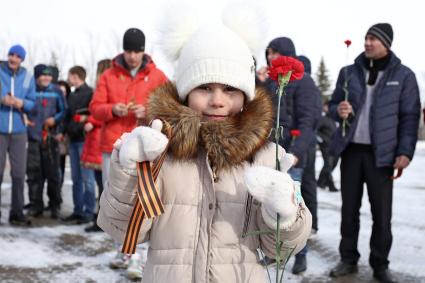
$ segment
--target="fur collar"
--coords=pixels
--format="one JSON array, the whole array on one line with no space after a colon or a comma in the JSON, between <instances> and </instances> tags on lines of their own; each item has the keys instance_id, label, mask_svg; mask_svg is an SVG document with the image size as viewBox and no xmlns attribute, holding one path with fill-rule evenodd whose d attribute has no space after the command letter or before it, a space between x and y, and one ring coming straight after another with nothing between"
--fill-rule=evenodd
<instances>
[{"instance_id":1,"label":"fur collar","mask_svg":"<svg viewBox=\"0 0 425 283\"><path fill-rule=\"evenodd\" d=\"M255 99L247 104L242 112L224 121L218 122L201 122L201 116L191 109L180 102L175 84L168 83L154 90L149 99L147 110L148 116L148 122L156 118L160 118L168 122L172 127L173 131L173 135L170 141L170 152L174 158L185 160L195 158L200 148L204 148L208 155L212 167L217 171L225 170L238 165L245 161L252 161L256 153L267 141L274 122L274 116L273 105L269 95L266 90L257 88Z\"/></svg>"}]
</instances>

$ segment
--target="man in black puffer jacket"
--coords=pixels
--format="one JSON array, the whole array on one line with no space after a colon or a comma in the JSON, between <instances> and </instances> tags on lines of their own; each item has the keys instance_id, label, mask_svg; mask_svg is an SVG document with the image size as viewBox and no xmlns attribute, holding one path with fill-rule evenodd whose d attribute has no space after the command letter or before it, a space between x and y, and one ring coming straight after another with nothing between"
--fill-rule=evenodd
<instances>
[{"instance_id":1,"label":"man in black puffer jacket","mask_svg":"<svg viewBox=\"0 0 425 283\"><path fill-rule=\"evenodd\" d=\"M305 202L313 217L313 229L317 229L317 204L316 191L317 187L313 172L308 179L314 181L306 183L303 177L304 171L307 165L307 173L312 171L308 169L314 166L314 162L309 162L308 154L313 152L314 155L316 143L315 142L316 130L321 114L321 101L320 92L309 74L305 72L303 78L300 80L290 82L286 88L286 96L281 99L281 114L279 118L280 122L284 129L283 134L283 138L279 144L284 147L286 151L292 153L296 158L296 165L292 168L288 172L295 181L301 182L301 191ZM267 63L270 65L271 61L282 55L297 58L294 44L291 39L284 37L280 37L271 41L268 46L266 52ZM307 248L298 253L292 271L295 275L306 270L307 266L306 260ZM272 97L273 103L277 107L279 97L275 94L278 87L278 83L268 78L265 82L265 85ZM291 130L298 130L301 134L296 137L290 137Z\"/></svg>"},{"instance_id":2,"label":"man in black puffer jacket","mask_svg":"<svg viewBox=\"0 0 425 283\"><path fill-rule=\"evenodd\" d=\"M339 75L334 93L330 102L330 115L342 125L344 118L350 122L343 137L341 126L335 133L330 147L335 155L341 155L341 183L342 205L341 240L339 248L341 261L331 272L330 276L337 277L355 272L360 255L357 248L357 243L359 232L359 211L361 204L364 183L366 182L373 220L369 262L374 271L374 277L381 282L395 282L388 270L388 256L392 242L391 224L393 180L394 169L401 170L408 166L413 156L417 140L420 111L419 91L415 74L400 61L390 49L393 37L392 25L385 23L373 25L367 32L365 39L365 51L358 56L354 64L342 69ZM348 79L348 101L344 101L344 81Z\"/></svg>"}]
</instances>

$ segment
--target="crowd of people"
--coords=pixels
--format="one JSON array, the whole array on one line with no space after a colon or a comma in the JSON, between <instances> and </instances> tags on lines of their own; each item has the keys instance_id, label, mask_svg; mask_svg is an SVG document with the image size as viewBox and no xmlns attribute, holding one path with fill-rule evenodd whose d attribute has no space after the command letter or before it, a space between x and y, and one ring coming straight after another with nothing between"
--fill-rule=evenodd
<instances>
[{"instance_id":1,"label":"crowd of people","mask_svg":"<svg viewBox=\"0 0 425 283\"><path fill-rule=\"evenodd\" d=\"M283 150L280 158L285 161L285 152L292 153L287 173L291 178L291 182L284 178L287 171L278 176L258 166L273 167L274 156L268 142L278 98L278 83L268 77L267 68L256 66L249 48L240 36L226 27L202 28L178 48L174 85L145 52L145 35L137 28L128 28L123 37L123 52L114 58L98 61L96 83L94 89L86 83L86 70L81 66L75 66L68 70L66 81L58 81L58 70L45 64L35 65L33 73L21 66L26 56L25 48L16 44L9 49L7 61L0 62L0 186L3 178L7 154L11 169L11 206L9 216L10 225L31 226L31 220L50 210L50 217L66 224L88 224L86 232L105 231L117 241L117 256L110 261L113 268L127 268L130 278L142 278L145 256L121 254L120 248L135 200L133 191L136 187L136 162L153 161L164 149L169 140L155 129L148 128L152 120L159 118L170 123L177 132L170 140L169 156L161 169L159 185L166 212L156 220L143 223L140 241L149 240L149 254L144 276L147 282L189 282L193 277L196 282L202 282L206 276L219 282L233 282L247 267L252 277L250 282L262 282L262 269L258 269L256 249L261 246L266 253L260 264L269 265L275 262L274 237L258 236L258 241L239 238L240 223L245 217L245 195L237 184L246 181L249 192L262 203L249 227L255 230L276 229L274 213L283 215L282 237L297 244L293 273L300 274L307 270L308 237L319 232L317 212L317 187L342 194L340 255L342 260L330 272L330 277L340 277L356 272L360 255L357 246L360 225L359 216L364 182L367 188L373 219L369 261L375 278L381 282L396 282L389 270L388 257L392 243L391 218L394 171L400 174L412 160L417 140L420 115L419 91L414 73L400 61L391 48L394 33L390 24L375 24L366 32L364 48L353 64L342 68L331 98L325 102L311 75L311 65L308 57L297 54L293 41L287 37L274 38L266 48L267 65L280 56L295 57L304 64L305 72L301 80L290 82L280 103L279 123L284 126L283 137L279 144ZM67 155L70 161L73 209L71 215L61 215L62 193ZM269 187L264 176L281 185L270 200L255 193L258 186ZM340 191L331 177L340 157L341 176ZM316 151L320 148L324 164L317 179L315 172ZM302 199L295 203L286 196L299 184ZM24 203L24 183L28 186L28 203ZM160 266L169 267L168 273L159 273ZM48 203L42 198L46 182ZM228 226L220 226L220 221L228 222ZM100 203L99 213L97 209L97 196ZM199 198L199 183L203 188ZM193 246L196 236L200 242ZM293 205L294 213L287 211Z\"/></svg>"}]
</instances>

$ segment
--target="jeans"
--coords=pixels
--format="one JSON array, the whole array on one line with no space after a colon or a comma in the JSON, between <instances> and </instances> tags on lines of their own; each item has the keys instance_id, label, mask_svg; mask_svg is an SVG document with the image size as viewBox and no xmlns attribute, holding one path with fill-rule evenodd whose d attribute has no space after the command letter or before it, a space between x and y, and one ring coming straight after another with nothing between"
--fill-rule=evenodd
<instances>
[{"instance_id":1,"label":"jeans","mask_svg":"<svg viewBox=\"0 0 425 283\"><path fill-rule=\"evenodd\" d=\"M95 185L94 170L92 169L83 168L80 164L80 158L82 151L84 142L76 142L74 143L70 143L69 150L71 169L73 195L74 209L73 213L80 216L91 218L93 217L96 204L95 189Z\"/></svg>"}]
</instances>

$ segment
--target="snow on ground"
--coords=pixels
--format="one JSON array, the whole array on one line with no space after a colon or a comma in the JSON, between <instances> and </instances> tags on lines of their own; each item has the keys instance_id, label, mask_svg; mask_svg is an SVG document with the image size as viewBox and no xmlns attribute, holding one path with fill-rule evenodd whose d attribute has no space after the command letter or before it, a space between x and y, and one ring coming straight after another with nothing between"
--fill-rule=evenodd
<instances>
[{"instance_id":1,"label":"snow on ground","mask_svg":"<svg viewBox=\"0 0 425 283\"><path fill-rule=\"evenodd\" d=\"M111 239L103 233L88 234L84 232L84 226L66 226L49 219L47 212L45 218L35 221L35 227L29 229L11 227L7 222L10 203L10 181L7 175L2 186L2 214L0 230L0 282L127 282L124 271L109 270L108 262L114 255L114 245ZM402 178L395 180L393 202L393 244L390 256L390 267L401 282L425 282L425 202L425 142L420 142L410 167L404 171ZM284 282L296 283L315 282L374 282L368 263L370 233L372 224L369 203L365 189L361 212L361 227L359 241L359 250L361 254L358 274L336 280L328 277L329 270L339 261L338 252L341 198L339 193L332 193L318 188L319 220L319 232L310 242L311 249L308 256L308 269L303 275L297 276L290 273L294 259L289 260L284 277ZM71 184L68 171L63 191L65 203L61 212L66 215L72 210ZM322 161L318 152L316 164L317 171L322 167ZM334 171L335 183L339 184L339 168Z\"/></svg>"}]
</instances>

